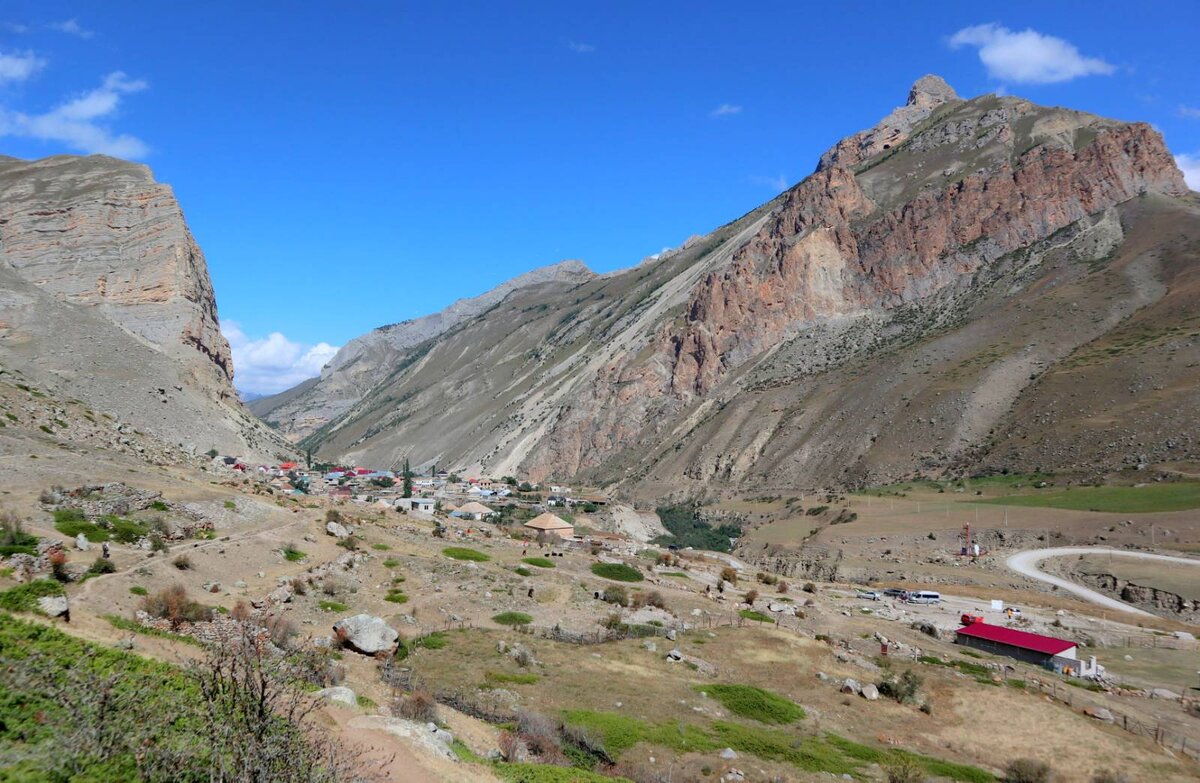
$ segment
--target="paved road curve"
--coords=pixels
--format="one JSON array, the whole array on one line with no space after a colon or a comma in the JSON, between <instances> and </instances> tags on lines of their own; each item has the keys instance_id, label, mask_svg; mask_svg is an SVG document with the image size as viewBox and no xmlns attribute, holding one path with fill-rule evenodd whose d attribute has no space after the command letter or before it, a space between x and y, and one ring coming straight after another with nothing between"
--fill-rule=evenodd
<instances>
[{"instance_id":1,"label":"paved road curve","mask_svg":"<svg viewBox=\"0 0 1200 783\"><path fill-rule=\"evenodd\" d=\"M1048 574L1039 569L1039 564L1049 558L1076 555L1103 554L1188 564L1200 568L1200 560L1181 557L1099 547L1058 547L1023 551L1010 556L1006 561L1007 568L1028 577L1051 584L1093 603L1108 608L1145 616L1156 616L1151 613L1060 577Z\"/></svg>"}]
</instances>

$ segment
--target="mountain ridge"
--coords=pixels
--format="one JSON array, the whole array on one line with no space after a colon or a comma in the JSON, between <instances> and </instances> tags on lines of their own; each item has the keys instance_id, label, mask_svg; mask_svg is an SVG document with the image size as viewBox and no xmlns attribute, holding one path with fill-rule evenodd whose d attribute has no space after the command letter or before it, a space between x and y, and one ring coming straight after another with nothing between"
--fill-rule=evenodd
<instances>
[{"instance_id":1,"label":"mountain ridge","mask_svg":"<svg viewBox=\"0 0 1200 783\"><path fill-rule=\"evenodd\" d=\"M902 335L931 352L948 323L970 333L968 320L1007 305L987 292L1002 281L1014 287L1007 297L1041 299L1044 284L1079 285L1064 254L1095 267L1114 256L1148 210L1130 206L1140 198L1191 226L1193 200L1160 136L1151 127L991 94L963 101L938 77L926 76L914 83L906 103L875 125L831 146L809 177L742 218L659 259L564 290L524 291L376 369L381 380L343 413L311 429L304 444L324 454L376 464L449 462L475 470L545 477L578 477L636 492L689 493L730 490L755 482L802 487L876 480L962 465L1031 386L1018 384L984 405L980 388L955 390L965 396L929 454L898 454L873 466L882 450L848 422L827 439L776 454L799 427L814 437L829 423L803 417L822 385L856 360L878 357ZM1006 353L1038 354L1043 362L1061 362L1080 347L1066 334L1055 351L1005 345L1001 365L1022 363ZM766 384L785 390L779 412L755 418L750 413ZM1045 260L1035 276L1018 262L1032 254ZM885 405L873 413L876 418L904 416ZM1066 231L1072 238L1062 250L1053 239ZM1112 288L1125 284L1093 269ZM1097 323L1110 322L1097 308Z\"/></svg>"}]
</instances>

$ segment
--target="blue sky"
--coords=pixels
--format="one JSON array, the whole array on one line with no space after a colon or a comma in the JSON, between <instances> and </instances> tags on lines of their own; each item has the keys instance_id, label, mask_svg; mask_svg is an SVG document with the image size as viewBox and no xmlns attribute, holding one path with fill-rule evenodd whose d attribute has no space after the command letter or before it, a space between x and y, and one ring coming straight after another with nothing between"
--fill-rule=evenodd
<instances>
[{"instance_id":1,"label":"blue sky","mask_svg":"<svg viewBox=\"0 0 1200 783\"><path fill-rule=\"evenodd\" d=\"M460 3L63 3L8 0L0 10L0 152L26 158L68 152L107 152L145 161L174 188L207 258L243 390L272 391L315 371L335 346L376 326L426 314L536 266L577 257L599 272L620 268L735 218L811 172L819 154L840 137L869 126L902 101L911 82L926 72L940 73L965 97L1000 89L1038 101L1155 123L1200 188L1200 3L1007 3L984 12L967 3L878 4L561 2Z\"/></svg>"}]
</instances>

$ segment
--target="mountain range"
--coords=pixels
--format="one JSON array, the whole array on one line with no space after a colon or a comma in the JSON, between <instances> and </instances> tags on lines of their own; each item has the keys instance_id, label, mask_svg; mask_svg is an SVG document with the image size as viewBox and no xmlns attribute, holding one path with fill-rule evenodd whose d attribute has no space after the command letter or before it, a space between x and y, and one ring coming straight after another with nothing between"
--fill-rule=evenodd
<instances>
[{"instance_id":1,"label":"mountain range","mask_svg":"<svg viewBox=\"0 0 1200 783\"><path fill-rule=\"evenodd\" d=\"M1197 458L1198 318L1195 294L1200 207L1155 129L997 94L962 100L940 77L925 76L914 84L905 103L872 127L840 141L822 155L813 174L757 209L683 246L617 274L595 275L575 261L541 269L436 315L376 330L347 344L317 378L251 407L280 433L320 455L382 466L445 464L488 473L583 479L649 497L861 485L948 471L1052 470L1086 474Z\"/></svg>"}]
</instances>

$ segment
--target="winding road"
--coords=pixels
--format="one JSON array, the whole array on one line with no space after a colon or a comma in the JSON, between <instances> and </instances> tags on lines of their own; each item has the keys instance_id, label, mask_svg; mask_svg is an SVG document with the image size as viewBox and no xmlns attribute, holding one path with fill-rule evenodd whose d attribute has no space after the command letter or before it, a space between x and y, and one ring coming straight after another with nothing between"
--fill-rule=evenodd
<instances>
[{"instance_id":1,"label":"winding road","mask_svg":"<svg viewBox=\"0 0 1200 783\"><path fill-rule=\"evenodd\" d=\"M1156 615L1063 578L1046 573L1039 568L1040 563L1048 558L1077 555L1106 554L1114 556L1127 557L1186 564L1200 568L1200 559L1196 559L1101 547L1058 547L1019 552L1007 558L1006 565L1010 570L1033 579L1054 585L1092 603L1112 609L1149 617Z\"/></svg>"}]
</instances>

